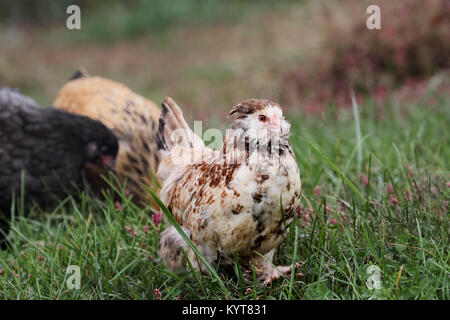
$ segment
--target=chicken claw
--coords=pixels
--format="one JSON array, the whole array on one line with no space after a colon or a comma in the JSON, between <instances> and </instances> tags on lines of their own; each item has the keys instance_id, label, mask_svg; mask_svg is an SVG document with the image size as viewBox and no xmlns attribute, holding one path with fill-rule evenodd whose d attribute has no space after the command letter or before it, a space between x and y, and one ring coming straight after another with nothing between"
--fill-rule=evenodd
<instances>
[{"instance_id":1,"label":"chicken claw","mask_svg":"<svg viewBox=\"0 0 450 320\"><path fill-rule=\"evenodd\" d=\"M263 284L266 285L270 284L275 280L279 278L283 275L288 276L291 274L292 270L292 265L288 265L290 266L274 266L265 277ZM296 262L296 263L294 267L294 272L296 268L300 268L303 266L303 262ZM300 277L304 274L300 272L295 275L299 277Z\"/></svg>"}]
</instances>

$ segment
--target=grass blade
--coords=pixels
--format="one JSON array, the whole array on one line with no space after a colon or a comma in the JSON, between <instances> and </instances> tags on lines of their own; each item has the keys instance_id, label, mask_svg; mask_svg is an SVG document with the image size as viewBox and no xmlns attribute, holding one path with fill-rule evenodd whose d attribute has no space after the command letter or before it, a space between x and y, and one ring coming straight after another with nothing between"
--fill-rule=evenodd
<instances>
[{"instance_id":1,"label":"grass blade","mask_svg":"<svg viewBox=\"0 0 450 320\"><path fill-rule=\"evenodd\" d=\"M201 254L194 244L184 232L181 227L178 223L173 215L159 198L152 190L145 186L146 190L148 191L159 206L164 214L165 214L169 221L175 228L183 239L193 251L198 258L205 266L208 270L211 273L212 277L216 279L224 294L229 294L229 292L225 285L215 270L208 262L205 257Z\"/></svg>"},{"instance_id":2,"label":"grass blade","mask_svg":"<svg viewBox=\"0 0 450 320\"><path fill-rule=\"evenodd\" d=\"M305 142L323 159L341 178L349 187L360 199L364 201L364 197L362 194L355 186L342 172L329 158L318 149L315 145L305 138L301 136L300 135L300 139L301 139Z\"/></svg>"},{"instance_id":3,"label":"grass blade","mask_svg":"<svg viewBox=\"0 0 450 320\"><path fill-rule=\"evenodd\" d=\"M363 158L362 151L362 140L360 122L359 116L358 107L353 90L351 92L351 96L353 113L355 121L355 128L357 144L357 164L358 172L361 173L362 169L362 162Z\"/></svg>"}]
</instances>

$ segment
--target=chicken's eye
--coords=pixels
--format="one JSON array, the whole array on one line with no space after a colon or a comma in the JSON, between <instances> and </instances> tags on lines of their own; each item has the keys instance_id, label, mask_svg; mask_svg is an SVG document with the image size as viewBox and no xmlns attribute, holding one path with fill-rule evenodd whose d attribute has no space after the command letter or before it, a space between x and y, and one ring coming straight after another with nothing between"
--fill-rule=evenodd
<instances>
[{"instance_id":1,"label":"chicken's eye","mask_svg":"<svg viewBox=\"0 0 450 320\"><path fill-rule=\"evenodd\" d=\"M265 115L259 115L259 119L258 117L259 121L264 122L268 119L267 118Z\"/></svg>"}]
</instances>

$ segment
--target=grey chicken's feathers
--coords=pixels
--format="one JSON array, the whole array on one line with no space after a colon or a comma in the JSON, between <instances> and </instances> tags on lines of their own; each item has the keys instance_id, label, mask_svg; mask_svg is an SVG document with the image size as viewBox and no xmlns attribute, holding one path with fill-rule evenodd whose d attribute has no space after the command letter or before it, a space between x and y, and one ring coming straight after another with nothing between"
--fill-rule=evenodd
<instances>
[{"instance_id":1,"label":"grey chicken's feathers","mask_svg":"<svg viewBox=\"0 0 450 320\"><path fill-rule=\"evenodd\" d=\"M24 177L24 190L27 203L35 202L40 205L45 206L53 202L54 198L67 196L80 181L82 168L86 163L102 160L104 156L116 157L118 147L117 140L112 132L99 122L88 118L50 107L44 108L39 106L30 98L21 94L17 90L6 87L0 87L0 211L4 217L9 218L12 198L21 192L22 177Z\"/></svg>"}]
</instances>

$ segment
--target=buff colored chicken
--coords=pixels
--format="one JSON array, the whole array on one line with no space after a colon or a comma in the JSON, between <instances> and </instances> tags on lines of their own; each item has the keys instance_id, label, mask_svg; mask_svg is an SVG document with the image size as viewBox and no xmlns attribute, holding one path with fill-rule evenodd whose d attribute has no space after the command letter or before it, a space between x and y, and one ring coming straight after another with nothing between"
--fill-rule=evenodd
<instances>
[{"instance_id":1,"label":"buff colored chicken","mask_svg":"<svg viewBox=\"0 0 450 320\"><path fill-rule=\"evenodd\" d=\"M90 77L85 72L77 71L68 83L61 88L53 104L55 107L90 117L100 121L113 131L119 140L119 152L117 158L116 173L121 181L126 181L128 191L133 194L134 198L139 201L146 201L150 198L142 184L155 188L156 171L159 163L159 156L155 141L160 110L157 105L132 91L122 84L96 76ZM85 171L86 177L96 191L108 187L100 175L107 175L107 171L100 167L91 165Z\"/></svg>"},{"instance_id":2,"label":"buff colored chicken","mask_svg":"<svg viewBox=\"0 0 450 320\"><path fill-rule=\"evenodd\" d=\"M235 263L235 252L241 265L249 267L253 265L258 275L266 284L279 277L283 273L287 274L292 271L290 266L282 267L274 267L272 261L275 251L293 218L294 212L300 201L301 184L299 169L289 141L290 125L284 118L279 104L269 100L251 99L240 103L231 110L229 116L234 118L231 130L227 130L221 150L214 151L204 145L201 139L192 132L183 118L181 110L172 99L166 97L162 105L157 142L161 152L161 159L158 174L162 181L160 197L172 213L185 232L210 263L215 264L219 261L221 266L231 265ZM181 247L187 252L190 261L196 269L205 271L205 267L197 261L194 253L187 245L172 225L161 234L160 245L160 255L168 267L174 271L186 269L186 263Z\"/></svg>"}]
</instances>

